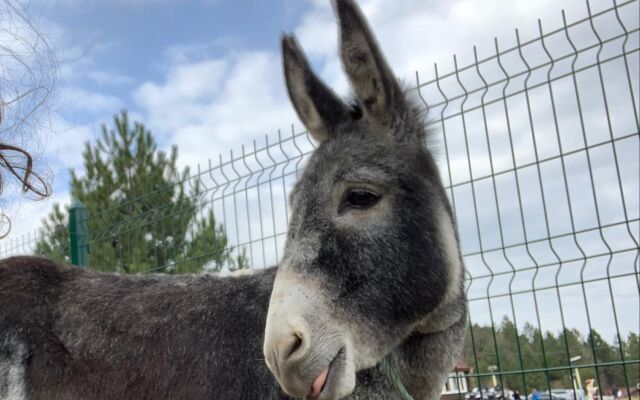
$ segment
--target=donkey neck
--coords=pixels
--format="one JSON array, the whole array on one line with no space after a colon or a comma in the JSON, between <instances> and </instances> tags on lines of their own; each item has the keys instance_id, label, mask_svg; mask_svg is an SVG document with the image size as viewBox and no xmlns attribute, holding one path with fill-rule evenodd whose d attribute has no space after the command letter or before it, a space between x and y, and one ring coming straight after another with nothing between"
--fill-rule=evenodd
<instances>
[{"instance_id":1,"label":"donkey neck","mask_svg":"<svg viewBox=\"0 0 640 400\"><path fill-rule=\"evenodd\" d=\"M389 379L400 393L404 400L434 400L440 397L442 388L432 382L444 382L451 371L452 367L460 357L464 336L467 313L465 295L451 301L444 302L433 310L397 348L383 361L383 367Z\"/></svg>"}]
</instances>

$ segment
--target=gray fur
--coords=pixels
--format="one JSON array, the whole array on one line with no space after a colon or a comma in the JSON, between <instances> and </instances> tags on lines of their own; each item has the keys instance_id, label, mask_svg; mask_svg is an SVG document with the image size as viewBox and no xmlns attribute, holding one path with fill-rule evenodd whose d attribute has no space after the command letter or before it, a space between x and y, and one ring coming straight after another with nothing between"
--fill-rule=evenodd
<instances>
[{"instance_id":1,"label":"gray fur","mask_svg":"<svg viewBox=\"0 0 640 400\"><path fill-rule=\"evenodd\" d=\"M325 370L330 372L317 399L401 399L400 394L384 372L381 363L395 367L402 382L414 399L436 400L461 351L465 332L466 302L463 285L464 272L450 207L432 155L423 145L427 134L423 117L400 88L354 0L334 0L340 31L342 60L356 96L352 106L339 99L314 74L293 36L283 36L283 53L286 82L293 105L313 136L321 142L291 194L292 214L283 259L278 267L234 277L106 274L62 265L38 257L16 257L0 261L0 399L22 400L145 399L289 399L285 391L295 397L308 397ZM359 209L347 200L354 189L375 194L376 203Z\"/></svg>"},{"instance_id":2,"label":"gray fur","mask_svg":"<svg viewBox=\"0 0 640 400\"><path fill-rule=\"evenodd\" d=\"M10 400L27 400L27 392L25 376L27 352L25 344L20 340L16 334L11 334L8 330L4 335L0 335L0 398Z\"/></svg>"},{"instance_id":3,"label":"gray fur","mask_svg":"<svg viewBox=\"0 0 640 400\"><path fill-rule=\"evenodd\" d=\"M0 261L0 400L159 399L290 399L279 388L263 361L261 352L265 318L275 270L270 269L239 277L142 275L138 276L108 274L66 266L38 257L14 257ZM358 372L357 387L348 399L400 399L379 367ZM20 392L22 397L9 396Z\"/></svg>"},{"instance_id":4,"label":"gray fur","mask_svg":"<svg viewBox=\"0 0 640 400\"><path fill-rule=\"evenodd\" d=\"M315 75L293 36L284 35L282 41L285 76L291 100L305 126L320 143L291 194L292 212L284 255L277 272L267 317L264 348L265 361L285 391L293 396L317 395L319 400L340 398L354 391L356 372L380 365L385 358L399 369L400 376L416 399L435 399L460 353L465 330L466 300L463 288L464 270L451 211L434 159L424 144L427 134L423 116L408 98L388 66L361 12L353 0L334 0L340 34L340 53L342 62L355 94L350 111ZM365 206L349 200L354 192L373 200Z\"/></svg>"}]
</instances>

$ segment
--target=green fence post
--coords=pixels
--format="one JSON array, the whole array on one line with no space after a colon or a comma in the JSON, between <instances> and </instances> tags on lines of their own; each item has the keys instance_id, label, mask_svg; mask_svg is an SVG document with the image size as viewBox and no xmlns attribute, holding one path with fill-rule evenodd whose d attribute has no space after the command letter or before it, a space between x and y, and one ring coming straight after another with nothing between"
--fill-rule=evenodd
<instances>
[{"instance_id":1,"label":"green fence post","mask_svg":"<svg viewBox=\"0 0 640 400\"><path fill-rule=\"evenodd\" d=\"M74 200L69 210L69 222L70 244L71 261L73 265L84 267L89 267L89 244L88 235L87 210L83 203Z\"/></svg>"}]
</instances>

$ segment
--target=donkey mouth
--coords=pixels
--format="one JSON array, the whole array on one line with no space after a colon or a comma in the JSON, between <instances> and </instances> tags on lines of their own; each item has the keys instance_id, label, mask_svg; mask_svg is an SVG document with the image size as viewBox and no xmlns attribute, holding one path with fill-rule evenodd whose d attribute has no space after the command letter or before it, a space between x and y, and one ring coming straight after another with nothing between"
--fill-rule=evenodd
<instances>
[{"instance_id":1,"label":"donkey mouth","mask_svg":"<svg viewBox=\"0 0 640 400\"><path fill-rule=\"evenodd\" d=\"M313 400L318 398L325 390L325 388L330 388L330 384L334 382L335 370L337 368L336 363L340 360L344 353L344 347L342 347L337 353L326 369L319 374L313 382L308 395L307 394L307 399Z\"/></svg>"}]
</instances>

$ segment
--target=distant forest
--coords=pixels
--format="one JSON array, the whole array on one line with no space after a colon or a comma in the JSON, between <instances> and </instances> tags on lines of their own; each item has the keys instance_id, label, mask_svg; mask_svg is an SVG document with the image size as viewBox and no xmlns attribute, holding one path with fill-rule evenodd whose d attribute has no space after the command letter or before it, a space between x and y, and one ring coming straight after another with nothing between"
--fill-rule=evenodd
<instances>
[{"instance_id":1,"label":"distant forest","mask_svg":"<svg viewBox=\"0 0 640 400\"><path fill-rule=\"evenodd\" d=\"M497 382L504 387L513 390L518 390L521 394L530 393L533 388L542 391L559 388L572 389L571 371L566 367L570 365L569 358L580 356L580 360L573 363L574 366L585 365L578 370L583 384L588 379L600 378L595 383L603 395L609 395L614 387L623 390L628 386L633 390L640 381L640 340L637 332L632 332L610 344L595 330L586 335L575 329L567 329L556 334L549 332L542 332L529 323L519 329L506 317L495 328L473 324L468 331L463 354L463 362L475 372L490 373L488 366L497 366L502 373L496 373ZM492 387L492 376L484 376L479 377L471 376L470 388L482 386ZM622 359L628 362L623 367ZM544 373L545 368L553 369Z\"/></svg>"}]
</instances>

